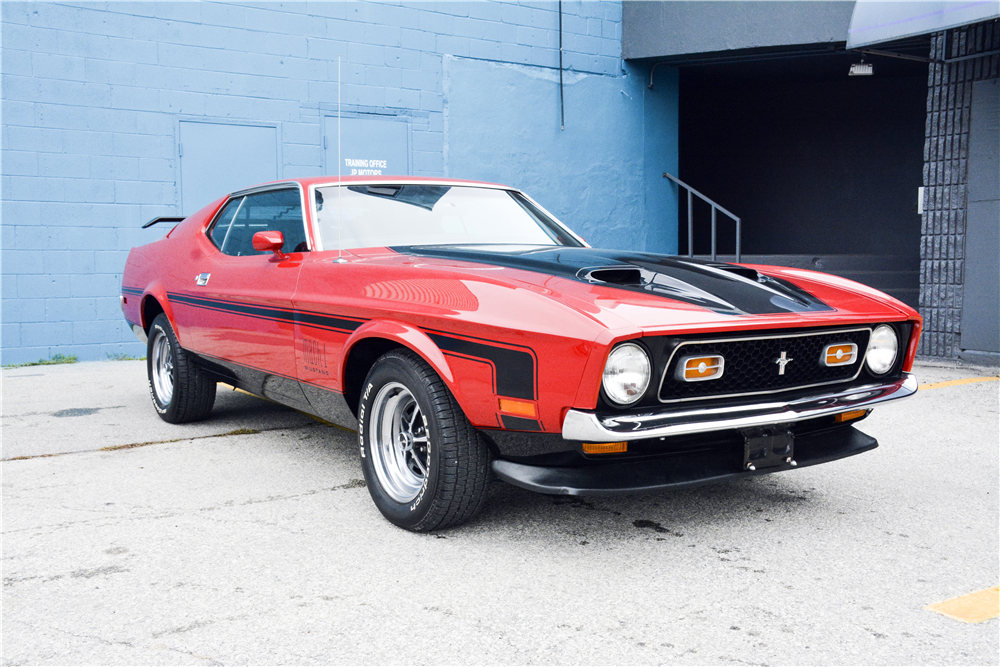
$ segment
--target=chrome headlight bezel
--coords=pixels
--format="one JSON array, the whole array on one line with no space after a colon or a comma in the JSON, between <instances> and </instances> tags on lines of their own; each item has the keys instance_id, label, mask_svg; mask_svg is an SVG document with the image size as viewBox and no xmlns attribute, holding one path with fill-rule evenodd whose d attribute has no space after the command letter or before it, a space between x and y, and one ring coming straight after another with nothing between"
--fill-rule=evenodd
<instances>
[{"instance_id":1,"label":"chrome headlight bezel","mask_svg":"<svg viewBox=\"0 0 1000 667\"><path fill-rule=\"evenodd\" d=\"M883 376L890 372L898 359L899 351L899 337L894 327L886 324L882 324L874 328L870 336L868 345L865 355L865 365L869 372L876 376Z\"/></svg>"},{"instance_id":2,"label":"chrome headlight bezel","mask_svg":"<svg viewBox=\"0 0 1000 667\"><path fill-rule=\"evenodd\" d=\"M652 364L648 353L642 346L629 342L616 345L609 354L602 372L602 391L608 401L617 406L630 406L641 400L648 390L652 377ZM627 378L626 374L633 374Z\"/></svg>"}]
</instances>

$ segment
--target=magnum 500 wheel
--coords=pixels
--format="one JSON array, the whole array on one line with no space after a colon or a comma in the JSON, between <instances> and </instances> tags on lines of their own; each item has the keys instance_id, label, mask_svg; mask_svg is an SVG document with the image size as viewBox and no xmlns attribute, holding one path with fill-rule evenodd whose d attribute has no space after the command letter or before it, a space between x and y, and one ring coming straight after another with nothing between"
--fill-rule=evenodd
<instances>
[{"instance_id":1,"label":"magnum 500 wheel","mask_svg":"<svg viewBox=\"0 0 1000 667\"><path fill-rule=\"evenodd\" d=\"M358 428L363 470L370 493L377 507L387 519L398 526L418 533L455 526L468 521L480 510L485 500L491 475L489 448L472 426L443 382L426 362L410 350L394 350L382 356L371 369L363 387L358 416Z\"/></svg>"},{"instance_id":2,"label":"magnum 500 wheel","mask_svg":"<svg viewBox=\"0 0 1000 667\"><path fill-rule=\"evenodd\" d=\"M175 334L167 317L162 313L154 319L149 331L147 345L147 370L150 394L155 408L162 419L172 423L183 423L204 419L212 409L216 394L216 383L192 362L191 358L179 345Z\"/></svg>"}]
</instances>

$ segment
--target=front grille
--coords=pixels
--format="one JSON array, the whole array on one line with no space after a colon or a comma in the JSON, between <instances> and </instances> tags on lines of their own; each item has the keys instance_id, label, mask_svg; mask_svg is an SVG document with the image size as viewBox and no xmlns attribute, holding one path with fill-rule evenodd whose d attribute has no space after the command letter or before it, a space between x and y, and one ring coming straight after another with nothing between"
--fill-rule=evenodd
<instances>
[{"instance_id":1,"label":"front grille","mask_svg":"<svg viewBox=\"0 0 1000 667\"><path fill-rule=\"evenodd\" d=\"M861 369L871 330L867 328L784 335L778 334L760 336L682 342L673 351L662 378L658 396L661 402L670 402L783 391L852 380L858 375ZM674 374L680 359L691 356L722 355L726 361L722 378L700 382L686 382L675 379ZM825 367L820 360L826 345L848 342L857 344L858 358L849 366ZM779 374L780 367L777 362L783 351L788 362L784 374Z\"/></svg>"}]
</instances>

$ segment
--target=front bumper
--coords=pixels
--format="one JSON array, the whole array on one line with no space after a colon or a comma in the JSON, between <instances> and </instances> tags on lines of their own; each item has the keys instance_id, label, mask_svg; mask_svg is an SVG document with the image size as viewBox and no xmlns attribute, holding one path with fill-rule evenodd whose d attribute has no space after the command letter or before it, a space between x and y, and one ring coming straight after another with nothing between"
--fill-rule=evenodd
<instances>
[{"instance_id":1,"label":"front bumper","mask_svg":"<svg viewBox=\"0 0 1000 667\"><path fill-rule=\"evenodd\" d=\"M590 442L617 442L759 427L803 421L851 410L866 409L877 404L910 396L917 391L917 380L912 373L904 373L899 380L887 384L862 386L784 402L778 401L725 407L678 411L672 410L630 415L604 415L573 409L569 410L563 424L562 437L567 440Z\"/></svg>"}]
</instances>

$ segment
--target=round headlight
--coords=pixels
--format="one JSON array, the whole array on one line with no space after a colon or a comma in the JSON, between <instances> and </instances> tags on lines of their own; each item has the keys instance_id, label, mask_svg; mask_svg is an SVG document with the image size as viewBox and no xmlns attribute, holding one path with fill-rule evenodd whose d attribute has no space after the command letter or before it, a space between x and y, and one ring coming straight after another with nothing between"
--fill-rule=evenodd
<instances>
[{"instance_id":1,"label":"round headlight","mask_svg":"<svg viewBox=\"0 0 1000 667\"><path fill-rule=\"evenodd\" d=\"M629 405L639 400L648 388L651 375L651 370L649 358L645 351L636 344L627 343L618 346L610 353L603 372L603 388L608 398L619 405Z\"/></svg>"},{"instance_id":2,"label":"round headlight","mask_svg":"<svg viewBox=\"0 0 1000 667\"><path fill-rule=\"evenodd\" d=\"M866 354L866 363L870 371L876 375L883 375L891 369L896 358L898 347L898 340L894 329L886 325L877 326L871 336Z\"/></svg>"}]
</instances>

